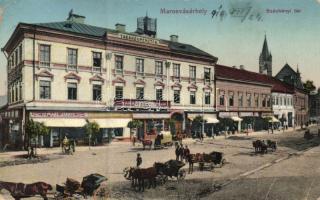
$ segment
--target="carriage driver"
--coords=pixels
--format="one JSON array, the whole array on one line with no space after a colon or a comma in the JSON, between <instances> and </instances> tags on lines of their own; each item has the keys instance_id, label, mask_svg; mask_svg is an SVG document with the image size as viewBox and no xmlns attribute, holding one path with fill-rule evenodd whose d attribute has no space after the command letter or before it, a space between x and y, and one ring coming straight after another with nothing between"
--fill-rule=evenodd
<instances>
[{"instance_id":1,"label":"carriage driver","mask_svg":"<svg viewBox=\"0 0 320 200\"><path fill-rule=\"evenodd\" d=\"M136 162L136 166L139 167L142 163L142 156L141 158L140 153L137 154Z\"/></svg>"}]
</instances>

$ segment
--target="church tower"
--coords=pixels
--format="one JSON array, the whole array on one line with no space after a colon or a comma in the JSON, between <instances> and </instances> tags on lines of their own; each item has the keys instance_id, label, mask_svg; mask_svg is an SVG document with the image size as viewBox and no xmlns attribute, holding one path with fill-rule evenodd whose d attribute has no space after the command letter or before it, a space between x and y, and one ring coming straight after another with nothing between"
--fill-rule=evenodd
<instances>
[{"instance_id":1,"label":"church tower","mask_svg":"<svg viewBox=\"0 0 320 200\"><path fill-rule=\"evenodd\" d=\"M263 45L262 51L259 58L259 73L268 74L266 75L272 76L272 56L270 51L269 53L268 46L266 36L265 34L265 37Z\"/></svg>"}]
</instances>

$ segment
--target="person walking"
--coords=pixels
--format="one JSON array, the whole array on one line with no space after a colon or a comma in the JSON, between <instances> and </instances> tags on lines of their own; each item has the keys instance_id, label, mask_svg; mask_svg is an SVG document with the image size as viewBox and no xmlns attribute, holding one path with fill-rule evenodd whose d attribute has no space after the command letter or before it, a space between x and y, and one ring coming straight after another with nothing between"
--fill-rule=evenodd
<instances>
[{"instance_id":1,"label":"person walking","mask_svg":"<svg viewBox=\"0 0 320 200\"><path fill-rule=\"evenodd\" d=\"M142 158L139 152L137 155L136 161L136 165L138 169L139 167L142 163Z\"/></svg>"},{"instance_id":2,"label":"person walking","mask_svg":"<svg viewBox=\"0 0 320 200\"><path fill-rule=\"evenodd\" d=\"M181 145L179 153L180 159L182 162L184 158L184 148L182 144Z\"/></svg>"},{"instance_id":3,"label":"person walking","mask_svg":"<svg viewBox=\"0 0 320 200\"><path fill-rule=\"evenodd\" d=\"M187 145L186 145L184 149L184 156L186 163L188 160L188 158L190 154L190 151Z\"/></svg>"},{"instance_id":4,"label":"person walking","mask_svg":"<svg viewBox=\"0 0 320 200\"><path fill-rule=\"evenodd\" d=\"M180 145L177 145L175 151L176 156L176 160L179 160L180 149Z\"/></svg>"}]
</instances>

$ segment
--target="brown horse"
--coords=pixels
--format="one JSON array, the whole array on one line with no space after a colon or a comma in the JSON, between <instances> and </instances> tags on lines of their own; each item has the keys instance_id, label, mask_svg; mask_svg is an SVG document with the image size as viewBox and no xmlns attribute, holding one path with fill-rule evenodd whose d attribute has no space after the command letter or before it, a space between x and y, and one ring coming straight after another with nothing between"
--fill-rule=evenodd
<instances>
[{"instance_id":1,"label":"brown horse","mask_svg":"<svg viewBox=\"0 0 320 200\"><path fill-rule=\"evenodd\" d=\"M187 158L189 165L189 173L188 171L189 175L191 172L191 175L193 171L193 167L194 163L203 163L204 161L204 154L196 153L198 154L189 154L187 157Z\"/></svg>"},{"instance_id":2,"label":"brown horse","mask_svg":"<svg viewBox=\"0 0 320 200\"><path fill-rule=\"evenodd\" d=\"M139 191L144 191L144 181L145 179L149 180L149 189L153 184L153 187L156 187L156 177L158 174L156 168L152 167L146 168L136 168L130 167L128 171L128 175L125 175L126 178L132 180L132 186L136 186L135 183L137 180L138 184Z\"/></svg>"},{"instance_id":3,"label":"brown horse","mask_svg":"<svg viewBox=\"0 0 320 200\"><path fill-rule=\"evenodd\" d=\"M20 200L21 198L25 198L32 197L36 195L39 195L45 200L49 199L46 197L48 190L52 190L52 186L51 185L44 182L37 182L30 184L19 183L7 182L0 181L0 191L3 189L5 189L9 191L12 197L16 200Z\"/></svg>"}]
</instances>

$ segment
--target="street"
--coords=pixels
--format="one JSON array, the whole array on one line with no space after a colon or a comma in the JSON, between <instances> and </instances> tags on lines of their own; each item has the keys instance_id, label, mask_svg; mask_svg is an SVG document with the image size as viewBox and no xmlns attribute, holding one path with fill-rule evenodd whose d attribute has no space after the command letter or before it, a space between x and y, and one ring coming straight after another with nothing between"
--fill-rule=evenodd
<instances>
[{"instance_id":1,"label":"street","mask_svg":"<svg viewBox=\"0 0 320 200\"><path fill-rule=\"evenodd\" d=\"M91 173L100 173L108 178L108 185L111 195L111 199L224 199L250 199L254 200L267 199L300 200L320 198L320 162L318 158L320 154L320 139L315 134L318 127L312 127L311 132L316 136L311 140L306 141L303 137L303 131L283 132L277 131L273 134L264 133L249 135L231 135L227 139L221 138L214 139L206 138L203 143L190 139L184 141L189 147L192 153L199 153L215 151L224 152L227 164L220 168L216 168L212 171L206 170L200 171L195 163L194 174L187 174L185 180L179 182L175 179L170 180L165 184L152 189L146 189L144 193L135 192L131 187L130 182L123 177L123 168L130 166L135 166L135 160L137 152L141 154L143 161L141 167L150 167L155 162L163 162L175 158L174 147L158 150L142 150L141 146L132 147L131 143L121 143L117 142L101 147L79 147L74 155L61 155L60 149L48 150L45 161L33 164L23 164L12 166L4 166L0 168L1 180L5 181L31 183L38 181L43 181L53 185L62 183L69 177L81 181L83 177ZM277 140L278 148L276 152L269 152L265 154L255 154L252 145L252 141L258 139L266 139ZM1 193L5 199L12 199L4 189ZM0 163L4 162L6 156L0 155ZM184 168L188 171L188 164Z\"/></svg>"}]
</instances>

